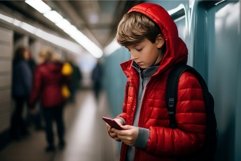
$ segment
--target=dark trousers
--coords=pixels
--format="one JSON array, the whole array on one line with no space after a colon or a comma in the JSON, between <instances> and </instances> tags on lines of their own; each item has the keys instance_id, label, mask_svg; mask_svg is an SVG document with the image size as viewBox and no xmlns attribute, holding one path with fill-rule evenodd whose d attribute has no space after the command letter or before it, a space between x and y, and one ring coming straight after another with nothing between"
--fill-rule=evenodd
<instances>
[{"instance_id":1,"label":"dark trousers","mask_svg":"<svg viewBox=\"0 0 241 161\"><path fill-rule=\"evenodd\" d=\"M24 107L27 103L27 97L14 97L14 99L15 105L14 110L11 117L10 128L10 133L13 139L17 138L16 139L22 136L27 134L27 127L25 122L23 118L23 115Z\"/></svg>"},{"instance_id":2,"label":"dark trousers","mask_svg":"<svg viewBox=\"0 0 241 161\"><path fill-rule=\"evenodd\" d=\"M55 142L54 138L53 127L53 122L56 122L57 127L57 131L59 144L60 144L64 142L64 129L63 112L63 106L61 105L53 107L49 108L47 108L43 107L43 111L45 122L46 139L49 146L54 146L54 142Z\"/></svg>"},{"instance_id":3,"label":"dark trousers","mask_svg":"<svg viewBox=\"0 0 241 161\"><path fill-rule=\"evenodd\" d=\"M95 82L94 85L94 94L97 101L99 100L99 96L101 91L101 83L99 82Z\"/></svg>"}]
</instances>

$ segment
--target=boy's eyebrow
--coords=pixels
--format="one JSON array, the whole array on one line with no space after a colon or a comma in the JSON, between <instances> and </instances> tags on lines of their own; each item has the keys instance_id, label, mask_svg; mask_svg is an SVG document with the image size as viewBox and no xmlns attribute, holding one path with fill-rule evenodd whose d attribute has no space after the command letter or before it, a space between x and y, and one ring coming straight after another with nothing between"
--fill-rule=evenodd
<instances>
[{"instance_id":1,"label":"boy's eyebrow","mask_svg":"<svg viewBox=\"0 0 241 161\"><path fill-rule=\"evenodd\" d=\"M128 47L137 47L135 46L142 45L140 44L144 41L139 41L141 42L134 43L130 45L126 46L126 47L130 46Z\"/></svg>"},{"instance_id":2,"label":"boy's eyebrow","mask_svg":"<svg viewBox=\"0 0 241 161\"><path fill-rule=\"evenodd\" d=\"M138 45L133 44L131 45L126 46L127 49L130 50L130 48L134 48Z\"/></svg>"}]
</instances>

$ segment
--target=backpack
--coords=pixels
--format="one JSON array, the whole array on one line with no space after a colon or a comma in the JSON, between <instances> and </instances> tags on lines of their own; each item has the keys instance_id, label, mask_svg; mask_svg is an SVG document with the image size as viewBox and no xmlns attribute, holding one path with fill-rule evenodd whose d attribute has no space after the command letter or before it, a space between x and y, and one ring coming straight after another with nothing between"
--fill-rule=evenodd
<instances>
[{"instance_id":1,"label":"backpack","mask_svg":"<svg viewBox=\"0 0 241 161\"><path fill-rule=\"evenodd\" d=\"M213 97L209 91L207 86L204 80L200 74L193 68L187 65L183 64L174 67L170 73L168 77L167 82L166 101L169 115L170 123L170 127L173 128L177 128L175 117L177 98L177 92L178 82L181 75L185 72L189 72L195 75L197 79L198 79L203 91L203 93L205 104L207 117L206 128L207 126L206 133L206 139L205 143L203 147L198 154L194 154L193 156L188 159L184 159L190 161L214 161L215 154L217 143L217 124L215 115L214 110L214 101Z\"/></svg>"}]
</instances>

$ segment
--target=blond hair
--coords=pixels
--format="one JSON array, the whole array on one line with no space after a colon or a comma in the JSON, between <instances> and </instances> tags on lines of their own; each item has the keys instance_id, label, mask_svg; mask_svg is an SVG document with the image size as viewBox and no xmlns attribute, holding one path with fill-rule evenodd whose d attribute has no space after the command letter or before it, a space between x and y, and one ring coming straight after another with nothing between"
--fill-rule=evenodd
<instances>
[{"instance_id":1,"label":"blond hair","mask_svg":"<svg viewBox=\"0 0 241 161\"><path fill-rule=\"evenodd\" d=\"M161 34L161 31L159 27L149 18L143 14L141 13L135 12L131 12L124 15L119 24L117 30L116 38L118 43L119 43L124 46L126 46L134 44L140 42L146 38L152 42L153 43L154 43L158 34Z\"/></svg>"},{"instance_id":2,"label":"blond hair","mask_svg":"<svg viewBox=\"0 0 241 161\"><path fill-rule=\"evenodd\" d=\"M39 53L39 57L41 58L46 62L47 61L51 61L54 53L50 48L43 48Z\"/></svg>"}]
</instances>

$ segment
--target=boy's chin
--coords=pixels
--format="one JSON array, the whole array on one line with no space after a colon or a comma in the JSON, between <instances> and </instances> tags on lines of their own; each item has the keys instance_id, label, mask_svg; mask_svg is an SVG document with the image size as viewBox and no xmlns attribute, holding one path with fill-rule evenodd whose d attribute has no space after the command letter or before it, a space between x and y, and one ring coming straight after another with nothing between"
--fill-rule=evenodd
<instances>
[{"instance_id":1,"label":"boy's chin","mask_svg":"<svg viewBox=\"0 0 241 161\"><path fill-rule=\"evenodd\" d=\"M148 67L142 64L137 63L138 65L141 69L145 69L148 68Z\"/></svg>"},{"instance_id":2,"label":"boy's chin","mask_svg":"<svg viewBox=\"0 0 241 161\"><path fill-rule=\"evenodd\" d=\"M142 69L146 69L152 66L143 65L139 65L140 68Z\"/></svg>"}]
</instances>

